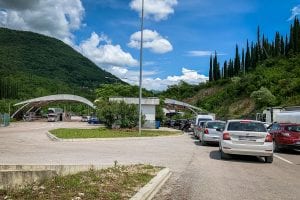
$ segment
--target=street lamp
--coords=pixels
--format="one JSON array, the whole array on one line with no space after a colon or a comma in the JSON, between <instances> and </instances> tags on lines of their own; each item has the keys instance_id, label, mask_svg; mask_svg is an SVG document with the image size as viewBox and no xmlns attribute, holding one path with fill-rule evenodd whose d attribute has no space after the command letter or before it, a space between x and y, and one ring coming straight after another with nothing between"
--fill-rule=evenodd
<instances>
[{"instance_id":1,"label":"street lamp","mask_svg":"<svg viewBox=\"0 0 300 200\"><path fill-rule=\"evenodd\" d=\"M142 121L142 108L141 104L142 98L142 66L143 50L143 29L144 23L143 25L144 15L144 0L142 0L142 7L141 24L141 33L140 50L140 69L139 86L139 135L141 135Z\"/></svg>"}]
</instances>

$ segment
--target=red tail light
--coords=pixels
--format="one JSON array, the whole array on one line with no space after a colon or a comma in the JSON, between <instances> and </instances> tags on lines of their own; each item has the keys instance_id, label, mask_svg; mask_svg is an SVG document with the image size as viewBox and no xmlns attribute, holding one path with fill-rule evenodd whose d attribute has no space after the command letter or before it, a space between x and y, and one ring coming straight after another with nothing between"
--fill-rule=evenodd
<instances>
[{"instance_id":1,"label":"red tail light","mask_svg":"<svg viewBox=\"0 0 300 200\"><path fill-rule=\"evenodd\" d=\"M231 140L230 136L228 132L224 132L223 135L223 140Z\"/></svg>"},{"instance_id":2,"label":"red tail light","mask_svg":"<svg viewBox=\"0 0 300 200\"><path fill-rule=\"evenodd\" d=\"M268 133L265 139L265 142L273 142L273 140L272 135Z\"/></svg>"},{"instance_id":3,"label":"red tail light","mask_svg":"<svg viewBox=\"0 0 300 200\"><path fill-rule=\"evenodd\" d=\"M205 129L204 132L204 134L209 134L209 133L208 129Z\"/></svg>"}]
</instances>

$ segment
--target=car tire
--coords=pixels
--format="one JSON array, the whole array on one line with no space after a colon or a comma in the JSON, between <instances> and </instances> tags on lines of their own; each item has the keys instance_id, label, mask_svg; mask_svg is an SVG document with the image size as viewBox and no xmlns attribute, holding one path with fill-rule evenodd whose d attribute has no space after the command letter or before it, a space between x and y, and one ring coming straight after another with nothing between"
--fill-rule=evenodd
<instances>
[{"instance_id":1,"label":"car tire","mask_svg":"<svg viewBox=\"0 0 300 200\"><path fill-rule=\"evenodd\" d=\"M265 159L265 163L272 163L273 161L273 156L266 156Z\"/></svg>"},{"instance_id":2,"label":"car tire","mask_svg":"<svg viewBox=\"0 0 300 200\"><path fill-rule=\"evenodd\" d=\"M273 151L276 152L280 152L280 149L276 141L274 139L273 144Z\"/></svg>"},{"instance_id":3,"label":"car tire","mask_svg":"<svg viewBox=\"0 0 300 200\"><path fill-rule=\"evenodd\" d=\"M228 154L224 153L222 149L221 150L221 158L222 160L226 160L230 158L230 156Z\"/></svg>"}]
</instances>

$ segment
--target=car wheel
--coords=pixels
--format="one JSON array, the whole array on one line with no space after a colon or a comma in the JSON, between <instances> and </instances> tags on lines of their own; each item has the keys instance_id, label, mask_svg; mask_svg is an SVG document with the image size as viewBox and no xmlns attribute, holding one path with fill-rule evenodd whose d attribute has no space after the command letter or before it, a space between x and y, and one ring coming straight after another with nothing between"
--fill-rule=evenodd
<instances>
[{"instance_id":1,"label":"car wheel","mask_svg":"<svg viewBox=\"0 0 300 200\"><path fill-rule=\"evenodd\" d=\"M222 148L221 151L221 159L226 160L230 158L230 156L222 151Z\"/></svg>"},{"instance_id":2,"label":"car wheel","mask_svg":"<svg viewBox=\"0 0 300 200\"><path fill-rule=\"evenodd\" d=\"M277 143L274 139L273 144L273 151L276 152L280 152L280 148L279 148Z\"/></svg>"},{"instance_id":3,"label":"car wheel","mask_svg":"<svg viewBox=\"0 0 300 200\"><path fill-rule=\"evenodd\" d=\"M273 156L266 156L265 158L265 162L268 163L272 163L273 161Z\"/></svg>"}]
</instances>

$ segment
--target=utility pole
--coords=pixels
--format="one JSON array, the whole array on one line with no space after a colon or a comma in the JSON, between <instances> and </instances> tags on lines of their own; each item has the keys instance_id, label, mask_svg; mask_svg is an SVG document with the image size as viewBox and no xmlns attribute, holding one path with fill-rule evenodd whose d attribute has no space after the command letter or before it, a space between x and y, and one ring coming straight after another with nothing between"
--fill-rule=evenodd
<instances>
[{"instance_id":1,"label":"utility pole","mask_svg":"<svg viewBox=\"0 0 300 200\"><path fill-rule=\"evenodd\" d=\"M142 0L142 5L141 22L141 33L140 50L140 69L139 86L139 135L141 135L142 121L142 107L141 103L142 99L142 66L143 50L143 29L144 23L143 25L144 17L144 0Z\"/></svg>"}]
</instances>

